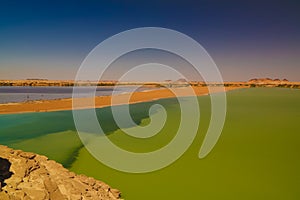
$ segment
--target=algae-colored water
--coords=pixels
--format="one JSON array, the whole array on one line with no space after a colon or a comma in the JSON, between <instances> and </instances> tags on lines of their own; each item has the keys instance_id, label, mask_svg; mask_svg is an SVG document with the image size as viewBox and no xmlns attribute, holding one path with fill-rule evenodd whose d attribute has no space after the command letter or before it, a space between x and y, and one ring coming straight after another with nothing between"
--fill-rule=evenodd
<instances>
[{"instance_id":1,"label":"algae-colored water","mask_svg":"<svg viewBox=\"0 0 300 200\"><path fill-rule=\"evenodd\" d=\"M228 109L225 125L219 141L211 153L205 159L199 159L198 155L210 118L210 102L208 96L199 97L201 120L198 133L193 143L183 156L171 165L161 170L144 174L133 174L116 171L104 165L92 157L90 153L83 146L78 138L70 110L66 111L47 113L34 113L10 115L0 115L0 143L8 145L12 147L43 154L62 163L72 171L85 174L104 181L110 185L121 190L124 198L129 200L152 199L300 199L300 128L299 124L300 116L300 90L273 88L253 88L231 91L227 93ZM136 152L143 152L152 151L163 146L172 139L178 127L180 119L180 110L176 99L166 99L153 102L131 105L131 114L135 122L145 126L149 122L148 109L154 103L160 103L166 108L168 119L165 126L159 134L149 139L134 139L123 133L113 121L110 108L97 109L97 113L101 118L101 124L109 138L116 144L125 149Z\"/></svg>"}]
</instances>

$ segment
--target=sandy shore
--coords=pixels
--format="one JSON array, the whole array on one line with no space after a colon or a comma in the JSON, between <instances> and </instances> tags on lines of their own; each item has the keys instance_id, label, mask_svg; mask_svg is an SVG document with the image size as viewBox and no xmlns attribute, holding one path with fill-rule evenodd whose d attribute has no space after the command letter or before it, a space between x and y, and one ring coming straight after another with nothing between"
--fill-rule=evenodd
<instances>
[{"instance_id":1,"label":"sandy shore","mask_svg":"<svg viewBox=\"0 0 300 200\"><path fill-rule=\"evenodd\" d=\"M125 104L130 103L134 103L150 101L158 99L175 97L175 92L179 96L191 96L191 90L183 88L173 88L172 91L168 89L153 90L123 94L113 96L105 96L95 97L95 105L86 106L87 98L81 98L76 101L78 106L76 107L77 109L90 108L94 107L99 108L109 106ZM27 112L48 112L53 111L72 110L72 98L67 98L69 99L49 100L35 101L19 103L0 104L0 114L26 113ZM207 87L192 87L194 91L197 96L207 95L209 92ZM210 89L212 93L221 91L221 87L215 87ZM225 90L227 91L241 88L243 87L226 87Z\"/></svg>"}]
</instances>

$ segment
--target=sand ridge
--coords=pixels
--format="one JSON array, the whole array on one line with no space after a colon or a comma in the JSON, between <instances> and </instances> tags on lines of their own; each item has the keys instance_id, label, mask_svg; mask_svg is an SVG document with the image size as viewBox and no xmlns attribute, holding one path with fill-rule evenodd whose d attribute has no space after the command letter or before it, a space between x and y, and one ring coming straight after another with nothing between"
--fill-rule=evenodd
<instances>
[{"instance_id":1,"label":"sand ridge","mask_svg":"<svg viewBox=\"0 0 300 200\"><path fill-rule=\"evenodd\" d=\"M191 96L191 91L185 88L180 87L178 88L172 88L173 92L172 90L166 88L157 90L149 90L145 91L114 95L112 100L112 96L99 96L95 97L95 105L86 106L87 98L81 98L76 100L76 109L85 109L94 107L99 108L116 105L126 104L131 103L135 103L151 101L164 98L169 98L176 97L174 92L179 96ZM16 113L39 112L48 112L55 111L72 110L72 98L66 98L68 99L45 100L31 101L20 103L16 103L0 104L0 114L12 114ZM200 96L209 94L209 91L207 87L201 87L193 86L192 88L196 96ZM210 87L211 93L219 92L223 91L223 87ZM242 88L245 87L225 87L225 91Z\"/></svg>"}]
</instances>

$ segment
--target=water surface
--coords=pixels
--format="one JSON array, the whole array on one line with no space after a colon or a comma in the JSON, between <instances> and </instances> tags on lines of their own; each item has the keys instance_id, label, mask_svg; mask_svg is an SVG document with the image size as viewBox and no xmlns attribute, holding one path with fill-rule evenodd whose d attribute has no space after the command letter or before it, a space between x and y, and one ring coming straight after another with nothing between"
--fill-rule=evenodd
<instances>
[{"instance_id":1,"label":"water surface","mask_svg":"<svg viewBox=\"0 0 300 200\"><path fill-rule=\"evenodd\" d=\"M300 128L299 124L300 114L300 90L272 88L252 88L232 91L228 92L228 112L223 132L217 144L211 153L206 158L199 160L198 154L210 120L210 101L208 96L199 97L201 116L198 134L194 142L185 154L173 164L159 171L143 174L134 174L119 172L100 163L83 147L76 133L71 111L0 115L0 143L25 150L44 154L60 162L76 173L82 173L104 181L110 185L121 190L124 198L129 200L152 199L260 199L300 199L300 158ZM148 109L153 103L160 103L165 107L168 115L168 121L160 133L154 137L147 139L140 139L128 137L113 121L110 108L97 109L97 114L107 135L114 143L127 150L137 152L151 151L160 148L172 140L180 121L180 112L177 99L165 99L152 102L136 104L131 106L131 113L135 122L145 126L149 122ZM99 137L95 133L92 137Z\"/></svg>"},{"instance_id":2,"label":"water surface","mask_svg":"<svg viewBox=\"0 0 300 200\"><path fill-rule=\"evenodd\" d=\"M37 100L47 100L67 98L72 98L73 87L41 87L19 86L21 87L15 86L0 86L0 104L6 103L10 103L23 102ZM116 86L118 87L110 86L97 86L95 94L97 96L108 96L114 94L119 94L129 92L131 92L133 87L131 86ZM85 97L90 97L93 93L93 87L80 87L80 96ZM136 91L152 90L158 88L150 87L139 87Z\"/></svg>"}]
</instances>

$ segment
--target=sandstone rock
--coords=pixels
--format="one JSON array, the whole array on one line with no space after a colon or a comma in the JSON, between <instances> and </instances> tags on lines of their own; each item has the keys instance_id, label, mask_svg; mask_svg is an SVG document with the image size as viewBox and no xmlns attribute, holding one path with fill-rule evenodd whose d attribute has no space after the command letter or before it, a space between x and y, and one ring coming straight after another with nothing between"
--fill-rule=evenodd
<instances>
[{"instance_id":1,"label":"sandstone rock","mask_svg":"<svg viewBox=\"0 0 300 200\"><path fill-rule=\"evenodd\" d=\"M105 183L83 175L78 175L65 169L62 165L51 160L44 156L18 150L14 150L0 144L0 200L30 200L34 199L39 200L109 200L120 199L120 191L112 188Z\"/></svg>"},{"instance_id":2,"label":"sandstone rock","mask_svg":"<svg viewBox=\"0 0 300 200\"><path fill-rule=\"evenodd\" d=\"M115 189L110 189L110 191L115 198L119 198L121 194L119 190Z\"/></svg>"},{"instance_id":3,"label":"sandstone rock","mask_svg":"<svg viewBox=\"0 0 300 200\"><path fill-rule=\"evenodd\" d=\"M26 152L21 152L19 155L24 158L31 159L33 159L36 155L32 153Z\"/></svg>"}]
</instances>

